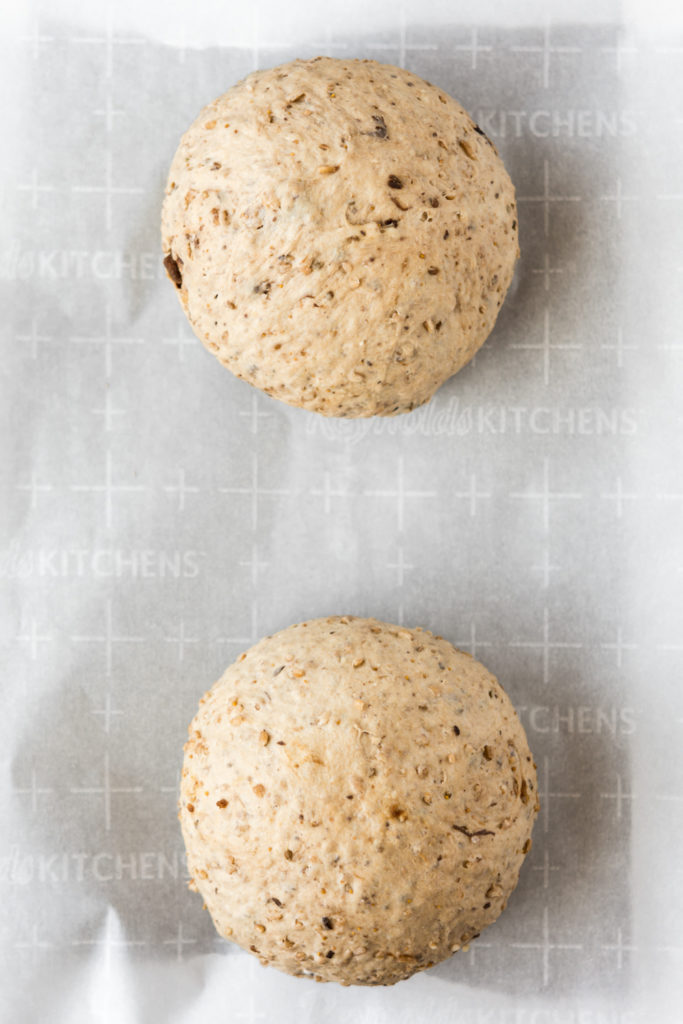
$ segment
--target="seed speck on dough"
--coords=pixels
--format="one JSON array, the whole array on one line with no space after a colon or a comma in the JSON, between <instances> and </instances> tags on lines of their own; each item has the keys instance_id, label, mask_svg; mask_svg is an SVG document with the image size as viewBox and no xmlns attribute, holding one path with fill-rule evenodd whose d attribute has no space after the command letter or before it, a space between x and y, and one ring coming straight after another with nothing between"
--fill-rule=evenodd
<instances>
[{"instance_id":1,"label":"seed speck on dough","mask_svg":"<svg viewBox=\"0 0 683 1024\"><path fill-rule=\"evenodd\" d=\"M178 262L171 253L168 253L163 260L163 264L168 276L178 290L182 287L182 276Z\"/></svg>"},{"instance_id":2,"label":"seed speck on dough","mask_svg":"<svg viewBox=\"0 0 683 1024\"><path fill-rule=\"evenodd\" d=\"M465 826L453 824L452 828L457 831L461 832L471 840L475 838L487 835L493 836L495 833L489 830L483 829L471 831ZM463 866L467 866L467 862L465 862Z\"/></svg>"},{"instance_id":3,"label":"seed speck on dough","mask_svg":"<svg viewBox=\"0 0 683 1024\"><path fill-rule=\"evenodd\" d=\"M382 115L372 115L372 119L375 123L375 127L373 131L364 134L369 134L381 139L388 139L389 137L386 124Z\"/></svg>"}]
</instances>

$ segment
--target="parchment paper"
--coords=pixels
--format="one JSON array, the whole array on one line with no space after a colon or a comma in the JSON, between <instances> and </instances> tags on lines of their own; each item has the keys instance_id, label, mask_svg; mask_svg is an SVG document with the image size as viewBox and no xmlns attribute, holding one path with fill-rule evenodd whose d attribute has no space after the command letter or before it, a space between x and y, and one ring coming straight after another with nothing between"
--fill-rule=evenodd
<instances>
[{"instance_id":1,"label":"parchment paper","mask_svg":"<svg viewBox=\"0 0 683 1024\"><path fill-rule=\"evenodd\" d=\"M683 483L681 476L683 31L655 5L589 4L569 14L557 5L483 8L476 23L468 6L405 4L305 6L27 4L7 15L3 58L2 339L2 772L0 782L1 1019L26 1022L360 1021L483 1024L608 1024L681 1020L681 906ZM189 894L175 807L185 730L201 694L252 640L296 621L329 613L369 615L438 631L494 670L518 707L539 765L542 809L520 883L504 915L464 954L391 990L355 990L286 978L217 938L197 896ZM180 135L204 104L252 69L319 52L401 63L456 95L498 146L519 192L522 260L494 333L474 361L421 410L393 420L327 421L269 400L222 370L193 337L160 266L159 211L166 170Z\"/></svg>"}]
</instances>

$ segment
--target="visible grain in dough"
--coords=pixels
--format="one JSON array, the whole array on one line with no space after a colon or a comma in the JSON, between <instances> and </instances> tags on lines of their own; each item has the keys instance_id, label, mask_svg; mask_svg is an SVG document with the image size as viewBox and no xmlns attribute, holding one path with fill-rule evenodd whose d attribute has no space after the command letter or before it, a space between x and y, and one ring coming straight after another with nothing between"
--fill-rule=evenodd
<instances>
[{"instance_id":1,"label":"visible grain in dough","mask_svg":"<svg viewBox=\"0 0 683 1024\"><path fill-rule=\"evenodd\" d=\"M179 812L193 885L199 890L219 932L284 972L353 984L390 984L441 961L474 938L499 916L516 884L538 808L536 773L523 729L506 694L482 664L427 631L407 629L368 619L332 617L303 623L266 638L242 655L202 699L185 748Z\"/></svg>"},{"instance_id":2,"label":"visible grain in dough","mask_svg":"<svg viewBox=\"0 0 683 1024\"><path fill-rule=\"evenodd\" d=\"M316 58L253 73L206 107L182 138L171 167L163 209L162 230L166 268L197 336L234 373L282 401L332 416L365 416L406 412L427 401L446 379L467 363L488 336L511 281L518 250L514 188L492 143L452 97L406 70L369 61Z\"/></svg>"}]
</instances>

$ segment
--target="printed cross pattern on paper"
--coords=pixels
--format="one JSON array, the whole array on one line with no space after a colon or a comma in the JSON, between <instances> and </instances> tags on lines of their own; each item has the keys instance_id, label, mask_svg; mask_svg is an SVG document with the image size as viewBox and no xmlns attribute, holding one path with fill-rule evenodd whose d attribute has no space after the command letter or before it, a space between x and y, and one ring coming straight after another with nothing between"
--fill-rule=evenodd
<instances>
[{"instance_id":1,"label":"printed cross pattern on paper","mask_svg":"<svg viewBox=\"0 0 683 1024\"><path fill-rule=\"evenodd\" d=\"M19 735L0 806L9 824L0 843L0 879L7 923L1 937L12 1009L41 973L98 962L112 986L128 960L156 964L169 979L198 957L228 950L236 1019L268 1019L256 963L218 941L198 898L190 892L175 806L183 741L199 698L234 658L262 635L318 614L360 614L432 629L489 666L517 705L538 765L541 809L518 888L500 922L433 974L476 991L482 1013L502 992L523 1009L532 992L603 1006L627 988L636 955L671 968L681 948L656 879L647 895L664 931L654 942L637 935L630 887L635 833L650 835L637 853L658 858L662 878L671 867L655 843L681 799L681 770L636 777L653 712L643 689L656 676L666 720L656 724L664 749L679 749L683 717L678 691L683 646L674 610L683 590L683 546L663 542L680 521L683 488L671 455L680 441L681 336L660 295L680 314L680 148L656 141L683 124L683 111L633 87L681 58L676 39L648 45L611 27L452 25L434 32L416 5L400 4L386 32L360 23L308 37L274 38L257 4L248 46L221 37L199 48L190 33L174 47L117 26L114 9L85 29L40 12L17 42L29 66L33 117L26 146L10 153L17 213L0 268L16 302L8 313L11 439L4 446L9 530L0 565L10 596L8 720ZM316 52L397 62L449 91L470 111L501 153L518 191L521 261L495 330L474 363L445 385L428 406L394 419L335 421L302 413L259 394L218 366L191 333L161 266L159 215L165 175L180 134L208 100L252 69ZM646 223L661 242L660 263L637 244ZM667 609L654 613L658 593L667 595ZM657 299L645 312L637 291Z\"/></svg>"}]
</instances>

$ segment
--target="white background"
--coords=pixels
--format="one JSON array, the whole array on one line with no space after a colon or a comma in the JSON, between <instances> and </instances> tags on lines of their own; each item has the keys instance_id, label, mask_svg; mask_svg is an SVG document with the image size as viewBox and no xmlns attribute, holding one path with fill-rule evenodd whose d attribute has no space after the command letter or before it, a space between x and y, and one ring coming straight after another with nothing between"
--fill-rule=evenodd
<instances>
[{"instance_id":1,"label":"white background","mask_svg":"<svg viewBox=\"0 0 683 1024\"><path fill-rule=\"evenodd\" d=\"M605 1024L681 1020L681 899L683 486L681 477L683 33L673 10L662 4L492 5L433 3L281 4L26 4L4 10L2 210L0 244L2 303L1 513L2 773L0 780L0 1008L3 1020L64 1022L319 1021ZM433 629L481 659L497 674L519 710L539 766L542 809L518 889L503 917L464 954L391 990L344 989L281 976L217 938L198 898L188 892L174 804L185 730L201 694L245 645L291 622L328 613L367 614ZM478 357L423 409L395 420L329 421L277 404L229 376L194 340L160 265L159 212L166 171L180 134L203 105L252 69L318 53L398 62L453 93L492 136L518 189L522 259L497 327Z\"/></svg>"}]
</instances>

